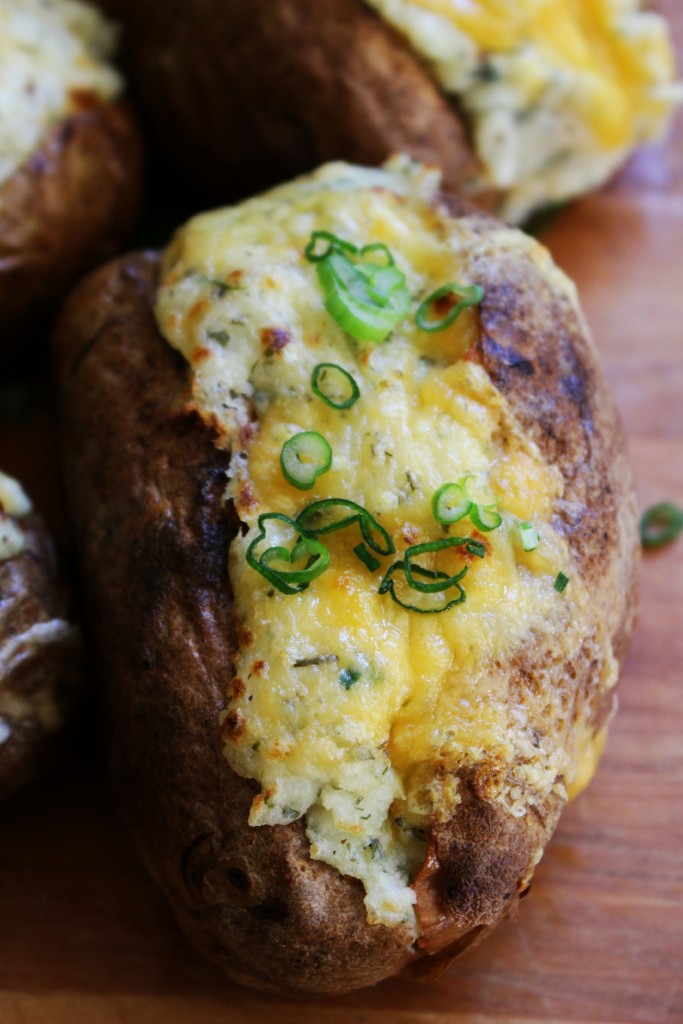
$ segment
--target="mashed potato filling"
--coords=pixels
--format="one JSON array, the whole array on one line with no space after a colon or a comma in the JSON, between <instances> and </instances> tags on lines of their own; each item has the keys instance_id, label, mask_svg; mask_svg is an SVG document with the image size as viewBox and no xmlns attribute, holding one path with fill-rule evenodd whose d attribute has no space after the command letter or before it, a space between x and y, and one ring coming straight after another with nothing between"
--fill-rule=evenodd
<instances>
[{"instance_id":1,"label":"mashed potato filling","mask_svg":"<svg viewBox=\"0 0 683 1024\"><path fill-rule=\"evenodd\" d=\"M565 711L530 708L510 696L506 659L536 638L561 636L568 658L577 653L588 630L589 603L563 538L551 526L554 503L562 495L562 479L523 432L503 397L471 354L480 327L477 307L464 309L450 327L432 334L417 327L413 311L424 297L446 283L475 284L469 267L491 242L470 218L453 219L438 203L438 177L421 167L399 159L377 171L336 164L238 206L195 218L179 232L165 256L156 312L161 332L192 366L192 402L233 455L227 492L245 528L231 546L229 565L239 646L222 726L225 755L236 772L261 783L248 820L252 826L283 824L304 816L313 856L364 882L369 922L414 925L412 879L423 858L429 824L449 817L459 801L457 771L485 760L501 767L490 795L514 815L522 815L551 792L561 792L576 772L573 730L556 726ZM357 246L383 242L406 278L413 309L382 344L356 341L326 311L315 267L303 254L314 230L330 232ZM254 544L292 550L297 534L286 520L260 518L274 511L293 519L313 501L336 498L355 501L390 535L396 553L368 565L356 554L363 537L357 522L321 537L330 552L329 567L299 593L283 593L247 561ZM455 536L474 537L486 553L480 558L457 546L428 556L422 567L451 575L464 568L465 601L445 611L421 612L405 608L379 587L391 564L413 545ZM287 482L280 461L284 443L305 430L323 435L332 450L331 465L307 491ZM449 527L436 520L431 500L440 486L466 477L470 495L496 508L502 520L496 528L482 533L468 517ZM321 363L334 363L355 378L361 396L349 409L330 408L311 388L313 370ZM571 297L572 288L533 240L502 226L503 244L530 253ZM541 539L533 551L520 543L520 521L532 523ZM546 713L554 723L543 736L532 724ZM398 582L395 594L408 605L418 598ZM562 593L554 585L562 570L572 578Z\"/></svg>"},{"instance_id":2,"label":"mashed potato filling","mask_svg":"<svg viewBox=\"0 0 683 1024\"><path fill-rule=\"evenodd\" d=\"M0 5L0 185L11 177L36 148L45 132L63 117L78 110L93 98L104 100L113 98L121 89L120 75L105 63L113 51L114 31L97 10L78 0L11 0Z\"/></svg>"},{"instance_id":3,"label":"mashed potato filling","mask_svg":"<svg viewBox=\"0 0 683 1024\"><path fill-rule=\"evenodd\" d=\"M635 0L382 0L366 1L403 34L444 90L455 97L467 116L482 169L473 191L492 189L505 191L499 211L510 220L520 221L543 204L561 201L603 183L622 162L633 147L661 136L683 94L681 85L674 83L674 65L671 41L665 20Z\"/></svg>"},{"instance_id":4,"label":"mashed potato filling","mask_svg":"<svg viewBox=\"0 0 683 1024\"><path fill-rule=\"evenodd\" d=\"M28 514L32 507L30 501L18 482L12 477L0 472L0 563L19 554L25 546L25 537L20 525L17 520Z\"/></svg>"}]
</instances>

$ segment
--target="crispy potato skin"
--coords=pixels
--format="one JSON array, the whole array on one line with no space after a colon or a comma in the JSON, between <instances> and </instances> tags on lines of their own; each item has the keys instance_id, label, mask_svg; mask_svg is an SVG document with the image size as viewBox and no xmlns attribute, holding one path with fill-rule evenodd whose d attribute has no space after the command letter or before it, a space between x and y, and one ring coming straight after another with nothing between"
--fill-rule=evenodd
<instances>
[{"instance_id":1,"label":"crispy potato skin","mask_svg":"<svg viewBox=\"0 0 683 1024\"><path fill-rule=\"evenodd\" d=\"M127 26L122 45L132 83L154 130L176 166L219 201L251 193L337 158L361 164L376 164L398 150L443 168L446 185L457 190L470 177L474 160L460 119L395 31L358 0L325 0L323 16L319 0L201 0L173 0L164 6L144 0L106 0L105 9Z\"/></svg>"},{"instance_id":2,"label":"crispy potato skin","mask_svg":"<svg viewBox=\"0 0 683 1024\"><path fill-rule=\"evenodd\" d=\"M546 845L559 816L562 801L554 794L521 820L508 814L491 798L491 767L484 762L461 777L462 800L450 820L432 829L426 861L415 883L425 935L414 949L406 932L366 924L361 885L309 857L302 824L251 829L245 824L256 784L235 776L221 753L218 717L224 705L236 646L226 565L228 546L239 524L221 502L229 454L214 448L210 430L186 408L189 390L185 365L159 336L151 313L158 263L152 254L122 258L89 277L69 299L54 337L60 383L65 467L94 633L105 683L112 769L120 801L146 867L168 895L180 924L199 948L235 979L255 985L335 992L370 984L405 967L427 977L513 912L526 889L536 853ZM546 285L531 262L483 257L479 276L486 286L480 341L471 357L482 361L544 453L555 458L568 483L567 511L560 521L622 655L635 613L636 517L631 478L617 417L582 322L570 302ZM561 696L569 722L588 703L597 730L611 711L612 701L598 700L589 642L572 664L556 663L560 649L529 645L507 664L512 689L540 685L544 674L561 673ZM554 362L543 354L558 338L560 358ZM492 229L488 217L470 218L482 233ZM468 212L456 200L444 199L454 216Z\"/></svg>"},{"instance_id":3,"label":"crispy potato skin","mask_svg":"<svg viewBox=\"0 0 683 1024\"><path fill-rule=\"evenodd\" d=\"M26 544L21 553L0 563L0 724L6 737L0 745L0 798L4 798L22 787L40 773L54 752L58 735L81 695L83 679L80 635L74 627L48 644L30 638L31 627L57 619L66 619L69 613L67 593L58 573L54 550L41 518L32 513L24 520ZM14 714L5 712L7 704L17 699L29 710ZM42 717L37 706L48 701L53 707L48 724Z\"/></svg>"},{"instance_id":4,"label":"crispy potato skin","mask_svg":"<svg viewBox=\"0 0 683 1024\"><path fill-rule=\"evenodd\" d=\"M127 237L137 215L141 198L142 142L125 102L95 103L59 122L44 137L39 147L0 189L0 351L6 352L20 344L26 333L37 330L81 273L116 252Z\"/></svg>"}]
</instances>

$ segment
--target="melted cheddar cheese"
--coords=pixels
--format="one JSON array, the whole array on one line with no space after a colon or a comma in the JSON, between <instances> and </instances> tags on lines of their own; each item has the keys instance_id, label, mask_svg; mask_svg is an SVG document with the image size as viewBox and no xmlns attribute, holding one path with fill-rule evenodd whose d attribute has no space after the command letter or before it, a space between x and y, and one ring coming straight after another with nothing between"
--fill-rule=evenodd
<instances>
[{"instance_id":1,"label":"melted cheddar cheese","mask_svg":"<svg viewBox=\"0 0 683 1024\"><path fill-rule=\"evenodd\" d=\"M8 560L21 552L25 545L25 537L18 520L29 513L32 507L30 501L18 482L12 477L0 472L0 562Z\"/></svg>"},{"instance_id":2,"label":"melted cheddar cheese","mask_svg":"<svg viewBox=\"0 0 683 1024\"><path fill-rule=\"evenodd\" d=\"M354 341L326 312L316 273L303 254L313 230L330 231L355 245L384 242L404 275L414 303L447 282L473 283L472 262L498 242L530 256L573 301L573 289L536 242L502 225L492 242L467 218L456 220L438 205L438 177L406 160L395 160L380 171L335 164L239 206L197 217L178 233L165 256L156 312L160 330L192 366L193 403L233 455L227 493L246 529L231 545L229 564L240 644L223 724L225 755L236 772L261 783L249 819L251 826L286 823L305 815L312 855L363 881L370 922L414 924L412 879L421 862L429 823L450 816L458 802L458 770L493 762L489 794L513 815L522 815L550 793L562 792L577 770L573 740L559 691L526 700L510 691L507 659L533 641L561 642L563 656L574 657L591 630L590 605L563 538L551 526L555 503L562 494L562 479L522 430L504 397L470 354L479 329L478 309L465 309L450 327L435 334L421 331L410 314L381 345ZM366 508L391 536L397 553L372 571L353 553L361 538L357 524L325 535L330 567L299 594L283 594L247 562L247 550L263 532L265 545L291 547L296 535L285 521L258 518L271 511L293 518L312 501L326 498L351 499ZM378 586L390 563L412 545L442 538L450 533L483 539L487 554L478 559L453 548L433 556L429 566L452 574L467 565L465 602L444 612L424 614L403 608ZM484 535L468 519L446 528L433 518L432 497L441 485L471 473L470 493L483 503L495 498L503 522ZM283 443L300 431L315 431L327 438L333 453L331 467L305 492L285 480L279 461ZM312 370L321 362L337 363L355 377L361 397L346 411L328 407L311 389ZM533 522L541 536L538 549L526 553L520 544L519 519ZM608 647L595 653L605 666L604 685L614 682ZM573 577L563 594L553 588L560 569ZM537 723L546 714L552 724L541 734Z\"/></svg>"},{"instance_id":3,"label":"melted cheddar cheese","mask_svg":"<svg viewBox=\"0 0 683 1024\"><path fill-rule=\"evenodd\" d=\"M113 50L114 31L96 9L78 0L11 0L0 5L0 184L9 179L34 150L47 130L63 117L75 112L94 98L102 100L113 98L121 89L121 78L106 62Z\"/></svg>"},{"instance_id":4,"label":"melted cheddar cheese","mask_svg":"<svg viewBox=\"0 0 683 1024\"><path fill-rule=\"evenodd\" d=\"M675 82L672 48L665 20L635 0L376 0L366 0L404 35L446 92L455 96L468 118L482 170L473 191L492 189L505 191L500 213L517 222L541 205L563 200L604 182L634 146L660 137L683 93Z\"/></svg>"}]
</instances>

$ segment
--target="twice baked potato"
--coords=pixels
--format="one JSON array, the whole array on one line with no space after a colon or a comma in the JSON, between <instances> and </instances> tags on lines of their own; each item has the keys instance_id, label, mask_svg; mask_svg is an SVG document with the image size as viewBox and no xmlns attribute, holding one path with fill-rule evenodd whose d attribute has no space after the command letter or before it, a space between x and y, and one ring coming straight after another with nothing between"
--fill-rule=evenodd
<instances>
[{"instance_id":1,"label":"twice baked potato","mask_svg":"<svg viewBox=\"0 0 683 1024\"><path fill-rule=\"evenodd\" d=\"M107 0L106 6L126 24L125 45L133 81L151 123L175 163L221 200L248 193L337 157L371 165L400 150L443 169L447 186L519 222L539 207L564 200L602 184L636 146L661 134L682 94L675 78L667 23L639 0L474 0L465 4L444 0L249 0L174 0L161 6L150 0Z\"/></svg>"},{"instance_id":2,"label":"twice baked potato","mask_svg":"<svg viewBox=\"0 0 683 1024\"><path fill-rule=\"evenodd\" d=\"M82 689L82 658L80 633L70 620L67 592L57 567L54 549L42 519L33 512L30 501L18 483L4 473L0 473L0 799L16 791L37 775L49 759L59 735L75 705Z\"/></svg>"},{"instance_id":3,"label":"twice baked potato","mask_svg":"<svg viewBox=\"0 0 683 1024\"><path fill-rule=\"evenodd\" d=\"M6 352L37 329L81 272L112 255L128 236L138 209L141 189L142 144L127 106L120 98L122 79L107 62L113 43L113 32L96 10L75 0L15 0L0 7L0 324L0 348Z\"/></svg>"},{"instance_id":4,"label":"twice baked potato","mask_svg":"<svg viewBox=\"0 0 683 1024\"><path fill-rule=\"evenodd\" d=\"M255 199L190 221L163 255L137 254L103 267L80 285L63 310L55 336L67 482L105 694L114 785L142 858L192 941L232 977L250 984L336 992L373 983L407 966L420 973L452 957L515 910L568 797L589 781L600 754L636 609L637 511L621 429L571 284L539 244L440 191L437 174L401 159L375 171L337 163Z\"/></svg>"}]
</instances>

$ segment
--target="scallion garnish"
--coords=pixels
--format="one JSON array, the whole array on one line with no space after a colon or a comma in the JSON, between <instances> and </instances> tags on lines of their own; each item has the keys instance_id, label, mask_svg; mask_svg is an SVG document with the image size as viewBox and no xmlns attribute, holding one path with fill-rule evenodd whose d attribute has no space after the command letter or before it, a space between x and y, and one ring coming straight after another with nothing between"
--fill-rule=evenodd
<instances>
[{"instance_id":1,"label":"scallion garnish","mask_svg":"<svg viewBox=\"0 0 683 1024\"><path fill-rule=\"evenodd\" d=\"M470 518L474 524L481 530L485 532L489 532L499 527L502 522L502 517L491 505L483 506L472 502L470 510Z\"/></svg>"},{"instance_id":2,"label":"scallion garnish","mask_svg":"<svg viewBox=\"0 0 683 1024\"><path fill-rule=\"evenodd\" d=\"M453 282L442 286L430 294L420 305L415 315L415 323L422 330L428 332L436 332L446 329L456 320L463 309L476 306L481 302L484 296L484 291L482 287L476 284L472 285L463 285ZM460 300L456 303L449 306L445 315L438 317L439 306L445 298L452 295L460 296ZM437 318L432 315L436 312Z\"/></svg>"},{"instance_id":3,"label":"scallion garnish","mask_svg":"<svg viewBox=\"0 0 683 1024\"><path fill-rule=\"evenodd\" d=\"M669 502L662 502L646 510L640 519L640 531L641 541L644 547L652 549L663 546L673 541L683 529L683 510Z\"/></svg>"},{"instance_id":4,"label":"scallion garnish","mask_svg":"<svg viewBox=\"0 0 683 1024\"><path fill-rule=\"evenodd\" d=\"M565 589L569 581L569 577L562 572L558 572L558 573L554 582L554 588L558 593L562 593Z\"/></svg>"},{"instance_id":5,"label":"scallion garnish","mask_svg":"<svg viewBox=\"0 0 683 1024\"><path fill-rule=\"evenodd\" d=\"M330 407L340 410L350 408L358 399L360 395L360 390L354 378L346 370L334 363L320 363L315 366L311 379L311 387L314 393Z\"/></svg>"},{"instance_id":6,"label":"scallion garnish","mask_svg":"<svg viewBox=\"0 0 683 1024\"><path fill-rule=\"evenodd\" d=\"M281 592L288 595L299 593L307 588L310 582L325 571L329 564L330 556L328 549L312 536L306 534L294 520L281 513L264 513L258 517L258 533L247 549L246 562ZM297 539L291 551L282 545L269 547L257 559L256 550L266 537L266 524L269 520L283 522L296 531ZM276 563L280 562L286 565L293 565L305 559L307 564L301 569L276 568Z\"/></svg>"},{"instance_id":7,"label":"scallion garnish","mask_svg":"<svg viewBox=\"0 0 683 1024\"><path fill-rule=\"evenodd\" d=\"M394 327L407 315L411 302L404 274L396 267L389 249L382 243L373 243L360 249L328 232L314 231L305 250L306 259L315 264L319 283L323 292L325 309L341 327L358 340L376 342L384 341ZM385 258L385 262L379 263L363 258L379 251ZM318 245L322 241L328 245L321 252Z\"/></svg>"},{"instance_id":8,"label":"scallion garnish","mask_svg":"<svg viewBox=\"0 0 683 1024\"><path fill-rule=\"evenodd\" d=\"M435 519L442 524L448 524L457 522L469 513L472 503L467 497L463 486L459 483L445 483L434 493L432 500L432 511Z\"/></svg>"},{"instance_id":9,"label":"scallion garnish","mask_svg":"<svg viewBox=\"0 0 683 1024\"><path fill-rule=\"evenodd\" d=\"M354 552L358 558L366 567L370 572L374 572L379 568L380 564L379 560L361 543L354 548Z\"/></svg>"},{"instance_id":10,"label":"scallion garnish","mask_svg":"<svg viewBox=\"0 0 683 1024\"><path fill-rule=\"evenodd\" d=\"M316 431L304 431L293 436L282 447L280 459L283 474L288 482L299 489L306 490L312 488L316 479L330 468L332 459L332 450L326 439Z\"/></svg>"},{"instance_id":11,"label":"scallion garnish","mask_svg":"<svg viewBox=\"0 0 683 1024\"><path fill-rule=\"evenodd\" d=\"M472 501L467 492L467 483L472 474L467 474L454 483L448 483L441 486L435 493L432 499L432 511L435 519L445 525L457 522L468 515L476 527L485 532L489 532L499 527L502 522L502 518L495 508L496 501L485 505Z\"/></svg>"},{"instance_id":12,"label":"scallion garnish","mask_svg":"<svg viewBox=\"0 0 683 1024\"><path fill-rule=\"evenodd\" d=\"M394 576L397 571L405 571L405 561L396 561L387 571L379 586L378 593L383 594L389 592L394 602L407 610L415 611L421 614L431 614L443 612L465 601L466 595L463 586L457 581L453 584L457 592L456 596L441 606L416 605L402 600L396 592ZM412 572L432 580L443 581L449 579L448 574L423 568L419 565L412 568Z\"/></svg>"},{"instance_id":13,"label":"scallion garnish","mask_svg":"<svg viewBox=\"0 0 683 1024\"><path fill-rule=\"evenodd\" d=\"M519 522L519 534L523 550L529 552L536 550L539 543L539 535L537 530L532 524L526 521Z\"/></svg>"},{"instance_id":14,"label":"scallion garnish","mask_svg":"<svg viewBox=\"0 0 683 1024\"><path fill-rule=\"evenodd\" d=\"M363 540L376 553L382 555L392 554L395 550L393 542L384 527L362 506L348 499L330 498L313 502L301 511L296 518L297 525L307 534L313 536L323 535L346 527L355 523L359 524ZM341 512L341 518L336 517Z\"/></svg>"}]
</instances>

